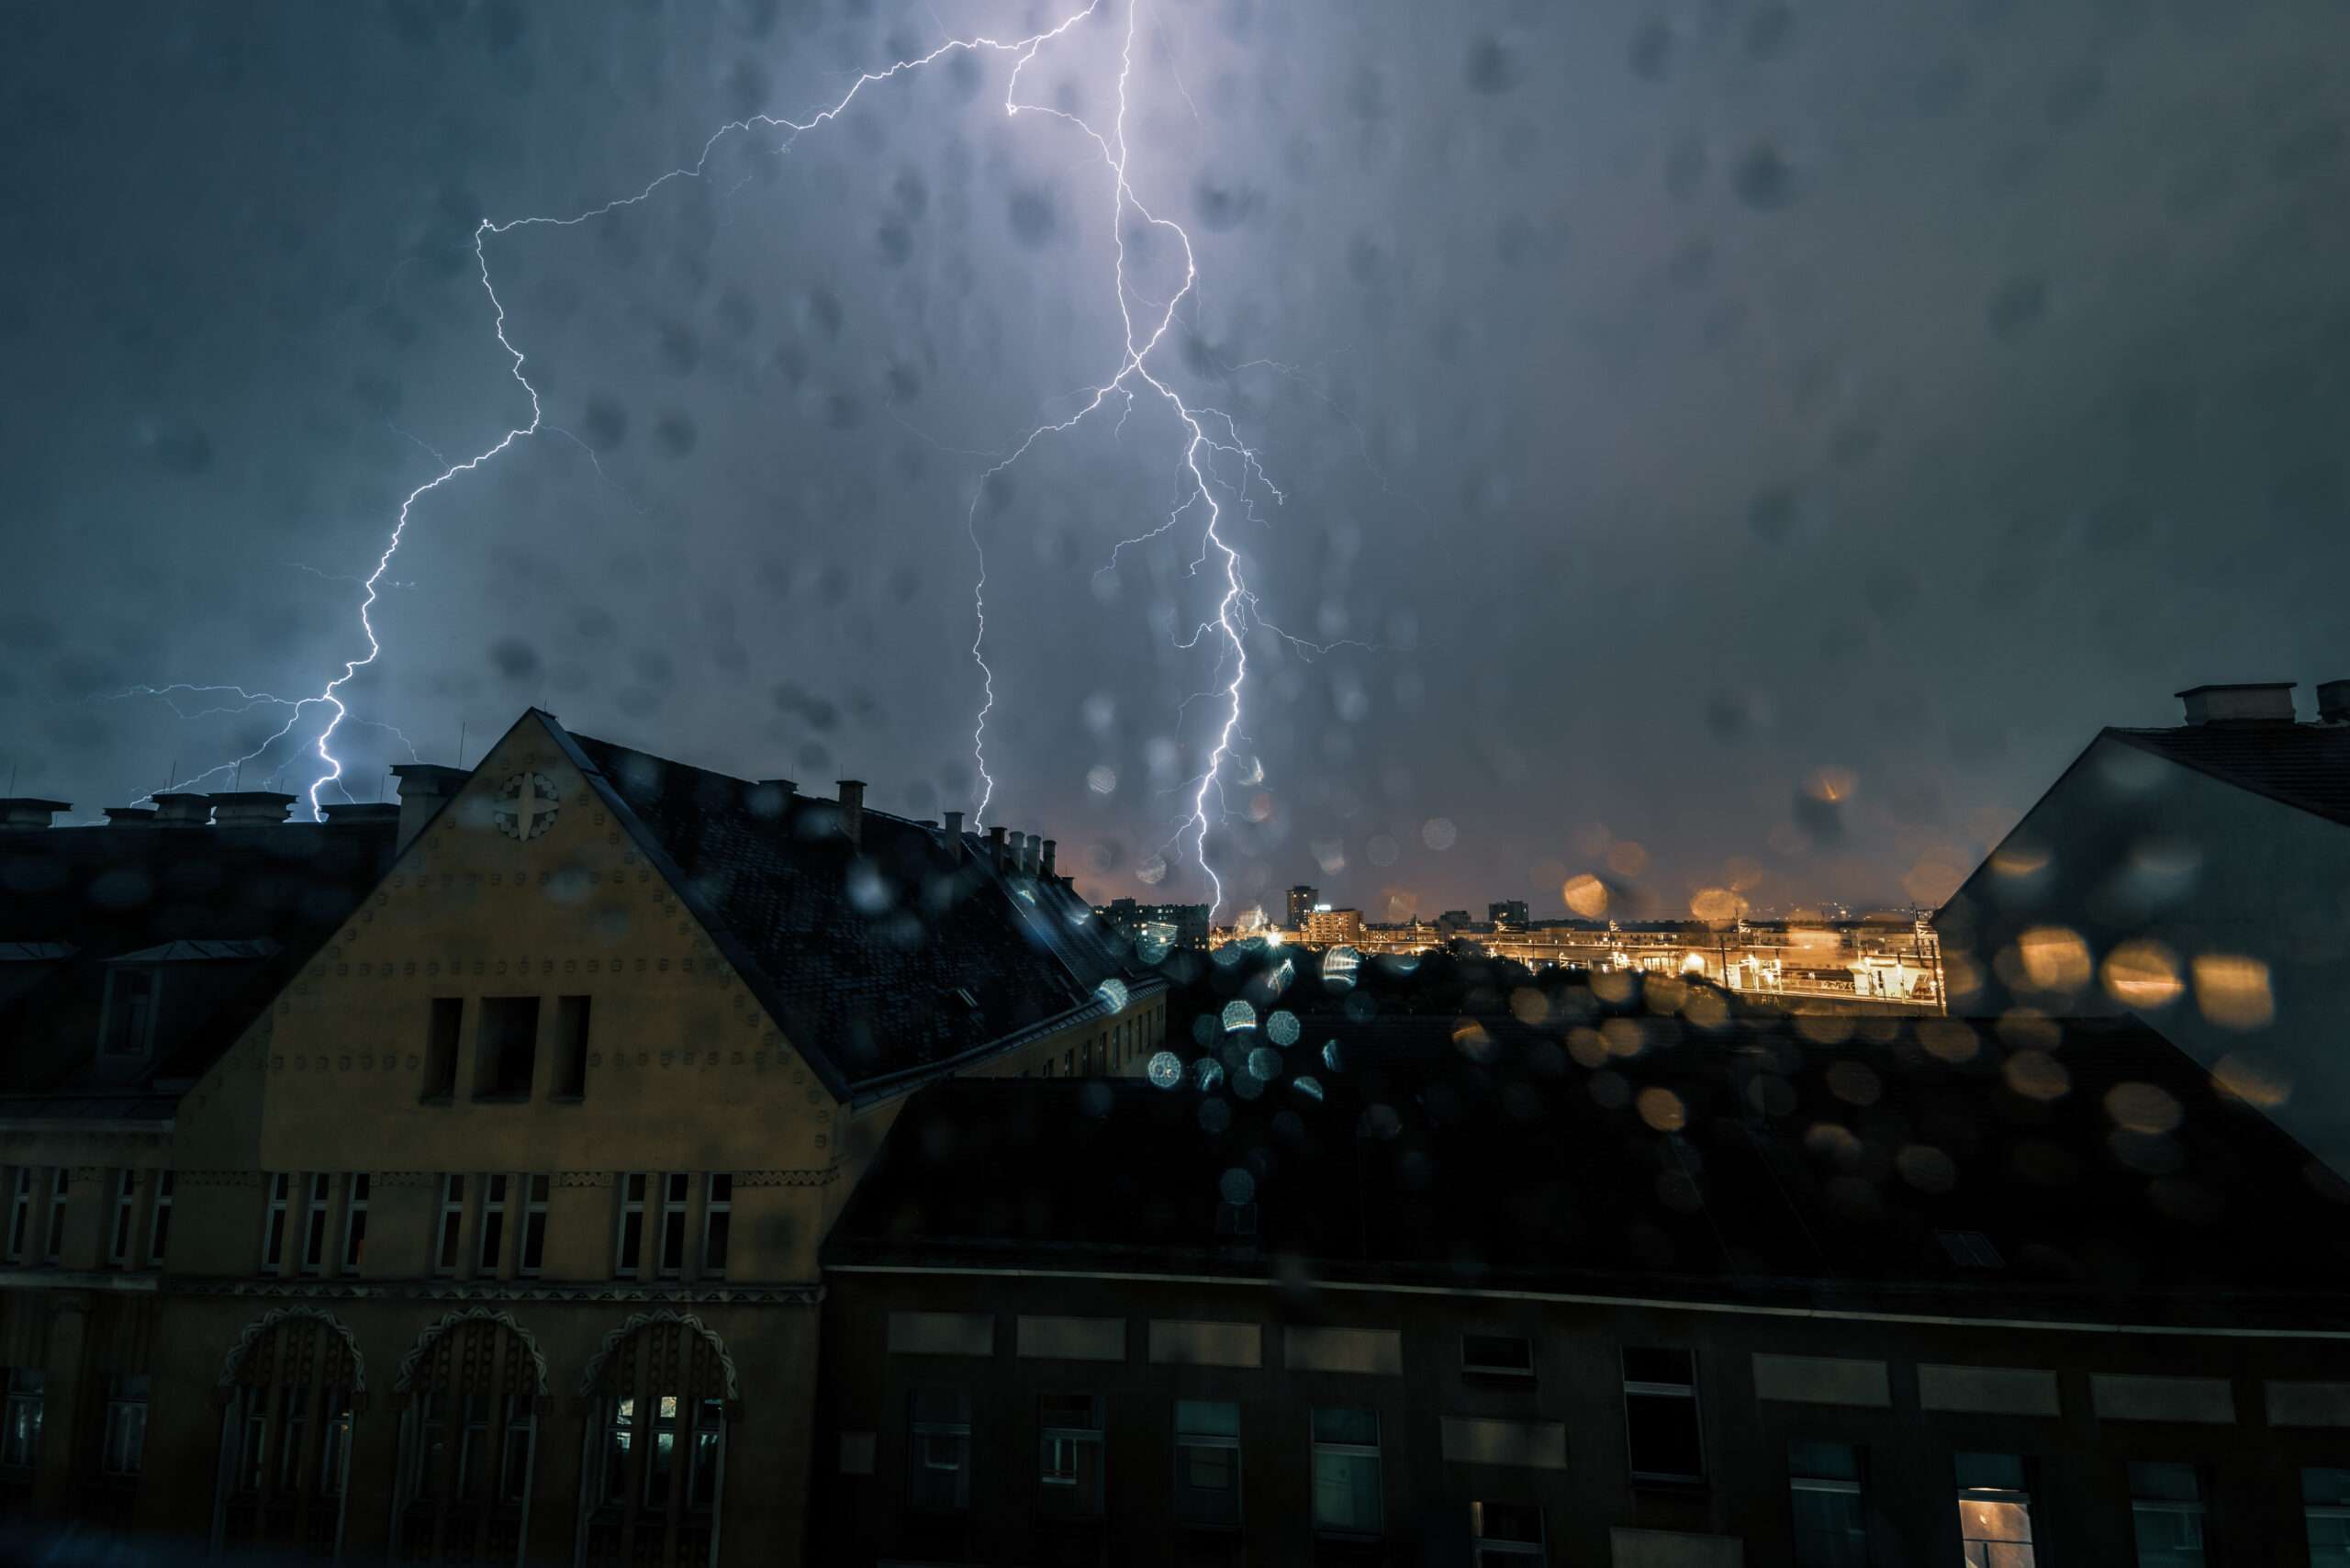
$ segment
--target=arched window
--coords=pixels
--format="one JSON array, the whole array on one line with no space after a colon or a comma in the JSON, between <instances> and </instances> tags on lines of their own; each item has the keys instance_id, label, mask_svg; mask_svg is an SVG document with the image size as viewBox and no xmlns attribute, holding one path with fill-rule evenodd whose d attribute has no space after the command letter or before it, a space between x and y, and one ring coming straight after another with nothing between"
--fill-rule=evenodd
<instances>
[{"instance_id":1,"label":"arched window","mask_svg":"<svg viewBox=\"0 0 2350 1568\"><path fill-rule=\"evenodd\" d=\"M397 1558L448 1562L520 1562L527 1548L527 1523L545 1392L543 1361L532 1339L509 1316L480 1308L451 1315L426 1331L403 1361L394 1389L401 1403L401 1449L394 1545Z\"/></svg>"},{"instance_id":2,"label":"arched window","mask_svg":"<svg viewBox=\"0 0 2350 1568\"><path fill-rule=\"evenodd\" d=\"M689 1568L716 1562L725 1469L726 1429L735 1397L733 1370L722 1341L696 1317L666 1310L632 1318L610 1338L583 1377L588 1416L581 1503L579 1564L628 1564L632 1568Z\"/></svg>"},{"instance_id":3,"label":"arched window","mask_svg":"<svg viewBox=\"0 0 2350 1568\"><path fill-rule=\"evenodd\" d=\"M218 1546L334 1557L341 1551L344 1495L352 1424L364 1390L364 1366L347 1328L322 1311L298 1308L271 1312L249 1327L226 1360L220 1387L224 1414L221 1460L216 1495L214 1540Z\"/></svg>"}]
</instances>

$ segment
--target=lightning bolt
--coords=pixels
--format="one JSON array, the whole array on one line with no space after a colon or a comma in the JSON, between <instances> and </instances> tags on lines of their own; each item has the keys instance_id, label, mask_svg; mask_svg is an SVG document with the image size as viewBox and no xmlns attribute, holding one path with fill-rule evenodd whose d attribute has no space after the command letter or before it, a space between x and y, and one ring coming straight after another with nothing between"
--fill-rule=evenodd
<instances>
[{"instance_id":1,"label":"lightning bolt","mask_svg":"<svg viewBox=\"0 0 2350 1568\"><path fill-rule=\"evenodd\" d=\"M529 417L471 456L451 464L405 495L374 567L360 582L359 623L367 646L314 694L291 700L226 686L135 689L131 695L234 693L244 708L278 704L290 710L285 724L254 751L196 777L204 778L254 759L294 731L308 709L324 708L330 715L311 748L322 768L306 790L314 818L321 817L320 791L340 786L344 768L331 744L351 717L345 689L384 652L371 612L421 501L541 433L555 433L594 452L545 420L542 395L526 372L527 356L508 336L508 312L492 276L487 242L522 229L576 227L644 202L673 183L703 178L720 144L731 136L781 132L771 154L788 154L800 137L838 118L867 90L957 53L1010 55L1013 62L1002 106L1009 118L1028 112L1068 123L1094 143L1109 177L1115 297L1123 330L1123 354L1113 375L1082 393L1075 414L1035 427L979 476L964 521L979 565L973 588L975 633L970 653L981 678L982 700L974 722L973 750L980 778L976 818L983 819L996 787L986 758L987 724L996 700L994 674L987 660L987 568L979 512L991 482L1016 465L1038 443L1073 430L1114 398L1121 402L1120 432L1137 396L1156 397L1170 409L1182 432L1180 458L1185 494L1162 525L1120 549L1173 530L1195 505L1205 508L1197 570L1206 566L1220 580L1214 614L1194 639L1212 631L1220 644L1217 679L1224 714L1176 840L1186 838L1212 889L1212 913L1223 903L1223 884L1206 857L1210 796L1216 793L1241 721L1248 660L1244 633L1256 608L1237 552L1220 531L1225 516L1214 471L1218 457L1237 461L1243 515L1255 516L1247 494L1252 480L1281 499L1230 414L1189 403L1150 363L1197 286L1199 262L1182 225L1150 209L1130 184L1130 89L1142 0L1128 0L1117 76L1115 119L1106 135L1074 112L1020 99L1022 74L1043 50L1116 0L1090 0L1045 30L1009 39L982 35L951 39L930 50L860 74L836 100L800 121L765 114L730 121L710 134L694 161L657 175L634 193L565 217L532 216L477 222L471 242L496 341L509 358L508 373L528 398ZM1129 212L1181 245L1182 284L1165 300L1147 300L1130 284L1125 222ZM1138 323L1136 301L1152 313Z\"/></svg>"}]
</instances>

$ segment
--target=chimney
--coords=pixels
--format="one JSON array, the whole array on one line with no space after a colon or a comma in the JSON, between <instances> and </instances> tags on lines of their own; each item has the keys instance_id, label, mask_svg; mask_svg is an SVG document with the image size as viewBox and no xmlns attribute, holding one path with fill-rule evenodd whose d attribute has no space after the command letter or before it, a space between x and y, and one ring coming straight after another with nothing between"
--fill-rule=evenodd
<instances>
[{"instance_id":1,"label":"chimney","mask_svg":"<svg viewBox=\"0 0 2350 1568\"><path fill-rule=\"evenodd\" d=\"M1000 873L1008 868L1008 856L1004 827L1000 824L991 824L987 831L991 866Z\"/></svg>"},{"instance_id":2,"label":"chimney","mask_svg":"<svg viewBox=\"0 0 2350 1568\"><path fill-rule=\"evenodd\" d=\"M1040 848L1040 836L1034 834L1020 834L1020 869L1024 875L1032 877L1035 874Z\"/></svg>"},{"instance_id":3,"label":"chimney","mask_svg":"<svg viewBox=\"0 0 2350 1568\"><path fill-rule=\"evenodd\" d=\"M71 803L37 798L10 797L0 799L0 831L47 829L52 825L52 818L56 813L72 810Z\"/></svg>"},{"instance_id":4,"label":"chimney","mask_svg":"<svg viewBox=\"0 0 2350 1568\"><path fill-rule=\"evenodd\" d=\"M200 827L207 823L212 803L206 795L191 792L165 792L151 796L156 810L155 824L161 827Z\"/></svg>"},{"instance_id":5,"label":"chimney","mask_svg":"<svg viewBox=\"0 0 2350 1568\"><path fill-rule=\"evenodd\" d=\"M2320 723L2331 725L2350 724L2350 678L2319 683L2316 689Z\"/></svg>"},{"instance_id":6,"label":"chimney","mask_svg":"<svg viewBox=\"0 0 2350 1568\"><path fill-rule=\"evenodd\" d=\"M212 796L215 826L226 827L274 826L284 824L287 820L295 796L271 791L232 791Z\"/></svg>"},{"instance_id":7,"label":"chimney","mask_svg":"<svg viewBox=\"0 0 2350 1568\"><path fill-rule=\"evenodd\" d=\"M2295 717L2292 694L2294 682L2203 685L2176 693L2184 704L2186 723L2190 726L2259 724L2290 724Z\"/></svg>"},{"instance_id":8,"label":"chimney","mask_svg":"<svg viewBox=\"0 0 2350 1568\"><path fill-rule=\"evenodd\" d=\"M842 831L852 846L860 845L865 783L859 780L843 779L838 782L838 795Z\"/></svg>"},{"instance_id":9,"label":"chimney","mask_svg":"<svg viewBox=\"0 0 2350 1568\"><path fill-rule=\"evenodd\" d=\"M964 813L958 810L944 812L944 829L945 844L951 864L960 865L964 857Z\"/></svg>"},{"instance_id":10,"label":"chimney","mask_svg":"<svg viewBox=\"0 0 2350 1568\"><path fill-rule=\"evenodd\" d=\"M152 827L158 814L153 807L130 807L104 808L109 824L117 827L138 828Z\"/></svg>"},{"instance_id":11,"label":"chimney","mask_svg":"<svg viewBox=\"0 0 2350 1568\"><path fill-rule=\"evenodd\" d=\"M397 802L338 802L322 804L321 809L327 824L330 826L376 824L397 822L401 808Z\"/></svg>"},{"instance_id":12,"label":"chimney","mask_svg":"<svg viewBox=\"0 0 2350 1568\"><path fill-rule=\"evenodd\" d=\"M1057 840L1046 839L1042 841L1041 868L1043 875L1047 880L1056 877L1055 863Z\"/></svg>"},{"instance_id":13,"label":"chimney","mask_svg":"<svg viewBox=\"0 0 2350 1568\"><path fill-rule=\"evenodd\" d=\"M398 816L397 850L407 850L442 806L458 792L471 775L466 769L441 765L414 763L396 766L391 769L398 784Z\"/></svg>"}]
</instances>

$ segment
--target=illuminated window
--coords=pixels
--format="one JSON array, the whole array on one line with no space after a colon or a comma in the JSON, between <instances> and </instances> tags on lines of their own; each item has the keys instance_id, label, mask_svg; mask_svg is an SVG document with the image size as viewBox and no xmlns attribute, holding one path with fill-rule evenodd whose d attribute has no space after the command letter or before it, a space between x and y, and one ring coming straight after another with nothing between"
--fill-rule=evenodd
<instances>
[{"instance_id":1,"label":"illuminated window","mask_svg":"<svg viewBox=\"0 0 2350 1568\"><path fill-rule=\"evenodd\" d=\"M1965 1568L2037 1568L2025 1460L2013 1454L1962 1453L1955 1456L1959 1517Z\"/></svg>"}]
</instances>

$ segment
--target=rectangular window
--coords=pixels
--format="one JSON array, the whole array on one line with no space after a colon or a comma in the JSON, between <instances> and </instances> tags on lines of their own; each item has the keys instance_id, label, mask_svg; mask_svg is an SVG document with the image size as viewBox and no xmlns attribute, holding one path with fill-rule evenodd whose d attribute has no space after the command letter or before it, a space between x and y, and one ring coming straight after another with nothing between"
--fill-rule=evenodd
<instances>
[{"instance_id":1,"label":"rectangular window","mask_svg":"<svg viewBox=\"0 0 2350 1568\"><path fill-rule=\"evenodd\" d=\"M1860 1450L1851 1445L1825 1442L1801 1442L1790 1445L1789 1481L1793 1519L1794 1562L1797 1568L1864 1568L1869 1560L1863 1518L1863 1488Z\"/></svg>"},{"instance_id":2,"label":"rectangular window","mask_svg":"<svg viewBox=\"0 0 2350 1568\"><path fill-rule=\"evenodd\" d=\"M2350 1563L2350 1468L2305 1468L2300 1472L2308 1545L2313 1568Z\"/></svg>"},{"instance_id":3,"label":"rectangular window","mask_svg":"<svg viewBox=\"0 0 2350 1568\"><path fill-rule=\"evenodd\" d=\"M120 1375L110 1380L102 1436L101 1473L111 1478L136 1478L142 1471L148 1409L149 1377L142 1375Z\"/></svg>"},{"instance_id":4,"label":"rectangular window","mask_svg":"<svg viewBox=\"0 0 2350 1568\"><path fill-rule=\"evenodd\" d=\"M651 1403L653 1415L645 1457L644 1504L649 1510L663 1511L668 1507L678 1437L679 1396L671 1393L654 1395Z\"/></svg>"},{"instance_id":5,"label":"rectangular window","mask_svg":"<svg viewBox=\"0 0 2350 1568\"><path fill-rule=\"evenodd\" d=\"M152 1035L158 977L155 969L142 966L118 966L109 969L104 1006L103 1053L111 1057L140 1057L149 1053Z\"/></svg>"},{"instance_id":6,"label":"rectangular window","mask_svg":"<svg viewBox=\"0 0 2350 1568\"><path fill-rule=\"evenodd\" d=\"M658 1274L664 1278L677 1278L683 1271L689 1177L685 1173L667 1173L662 1179L661 1224L658 1260Z\"/></svg>"},{"instance_id":7,"label":"rectangular window","mask_svg":"<svg viewBox=\"0 0 2350 1568\"><path fill-rule=\"evenodd\" d=\"M526 1177L525 1206L518 1261L518 1273L526 1278L539 1277L543 1268L551 1180L548 1174L533 1174Z\"/></svg>"},{"instance_id":8,"label":"rectangular window","mask_svg":"<svg viewBox=\"0 0 2350 1568\"><path fill-rule=\"evenodd\" d=\"M69 1167L60 1166L52 1169L49 1218L44 1236L44 1261L51 1266L60 1263L65 1228L68 1197Z\"/></svg>"},{"instance_id":9,"label":"rectangular window","mask_svg":"<svg viewBox=\"0 0 2350 1568\"><path fill-rule=\"evenodd\" d=\"M341 1271L353 1275L360 1271L364 1257L370 1195L371 1178L369 1174L354 1172L346 1176L345 1204Z\"/></svg>"},{"instance_id":10,"label":"rectangular window","mask_svg":"<svg viewBox=\"0 0 2350 1568\"><path fill-rule=\"evenodd\" d=\"M268 1182L262 1262L264 1271L275 1272L281 1266L284 1255L291 1178L287 1172L274 1172L267 1176Z\"/></svg>"},{"instance_id":11,"label":"rectangular window","mask_svg":"<svg viewBox=\"0 0 2350 1568\"><path fill-rule=\"evenodd\" d=\"M1954 1461L1964 1568L2037 1568L2026 1462L2014 1454L1958 1453Z\"/></svg>"},{"instance_id":12,"label":"rectangular window","mask_svg":"<svg viewBox=\"0 0 2350 1568\"><path fill-rule=\"evenodd\" d=\"M445 1101L453 1097L464 1010L464 999L453 997L431 998L423 1081L420 1095L427 1101Z\"/></svg>"},{"instance_id":13,"label":"rectangular window","mask_svg":"<svg viewBox=\"0 0 2350 1568\"><path fill-rule=\"evenodd\" d=\"M309 1415L307 1385L289 1383L280 1388L280 1446L275 1487L281 1494L295 1491L299 1477L298 1467Z\"/></svg>"},{"instance_id":14,"label":"rectangular window","mask_svg":"<svg viewBox=\"0 0 2350 1568\"><path fill-rule=\"evenodd\" d=\"M461 1260L461 1238L464 1214L466 1177L460 1173L444 1174L439 1212L434 1257L435 1272L452 1276L457 1272Z\"/></svg>"},{"instance_id":15,"label":"rectangular window","mask_svg":"<svg viewBox=\"0 0 2350 1568\"><path fill-rule=\"evenodd\" d=\"M326 1265L330 1181L326 1172L314 1172L308 1177L308 1200L304 1220L304 1238L300 1269L304 1274L322 1274Z\"/></svg>"},{"instance_id":16,"label":"rectangular window","mask_svg":"<svg viewBox=\"0 0 2350 1568\"><path fill-rule=\"evenodd\" d=\"M1236 1403L1177 1400L1175 1407L1175 1517L1178 1523L1195 1526L1237 1527L1240 1521L1240 1458L1239 1407Z\"/></svg>"},{"instance_id":17,"label":"rectangular window","mask_svg":"<svg viewBox=\"0 0 2350 1568\"><path fill-rule=\"evenodd\" d=\"M644 1211L648 1177L643 1173L622 1173L621 1180L621 1199L615 1245L615 1275L623 1278L634 1277L640 1272L643 1237Z\"/></svg>"},{"instance_id":18,"label":"rectangular window","mask_svg":"<svg viewBox=\"0 0 2350 1568\"><path fill-rule=\"evenodd\" d=\"M319 1460L319 1489L321 1496L341 1496L347 1473L352 1412L352 1391L348 1388L329 1386L326 1394Z\"/></svg>"},{"instance_id":19,"label":"rectangular window","mask_svg":"<svg viewBox=\"0 0 2350 1568\"><path fill-rule=\"evenodd\" d=\"M590 1028L591 998L583 994L557 998L555 1056L551 1098L565 1100L584 1099Z\"/></svg>"},{"instance_id":20,"label":"rectangular window","mask_svg":"<svg viewBox=\"0 0 2350 1568\"><path fill-rule=\"evenodd\" d=\"M461 1395L458 1455L455 1474L455 1496L461 1503L478 1500L482 1488L480 1470L487 1445L489 1400L486 1393L471 1393Z\"/></svg>"},{"instance_id":21,"label":"rectangular window","mask_svg":"<svg viewBox=\"0 0 2350 1568\"><path fill-rule=\"evenodd\" d=\"M501 1501L518 1504L523 1500L529 1477L533 1417L529 1396L518 1394L505 1394L499 1458L498 1495Z\"/></svg>"},{"instance_id":22,"label":"rectangular window","mask_svg":"<svg viewBox=\"0 0 2350 1568\"><path fill-rule=\"evenodd\" d=\"M1691 1484L1703 1480L1705 1471L1693 1352L1685 1350L1625 1347L1622 1355L1629 1470L1633 1480Z\"/></svg>"},{"instance_id":23,"label":"rectangular window","mask_svg":"<svg viewBox=\"0 0 2350 1568\"><path fill-rule=\"evenodd\" d=\"M540 998L534 996L519 997L485 997L482 1001L476 1036L476 1076L473 1091L475 1099L527 1100L532 1090Z\"/></svg>"},{"instance_id":24,"label":"rectangular window","mask_svg":"<svg viewBox=\"0 0 2350 1568\"><path fill-rule=\"evenodd\" d=\"M257 1390L247 1394L240 1440L236 1486L241 1495L251 1495L260 1493L263 1480L267 1437L267 1415L263 1394Z\"/></svg>"},{"instance_id":25,"label":"rectangular window","mask_svg":"<svg viewBox=\"0 0 2350 1568\"><path fill-rule=\"evenodd\" d=\"M1530 1383L1535 1375L1532 1342L1526 1337L1469 1334L1462 1337L1462 1369L1465 1373L1480 1377L1501 1378Z\"/></svg>"},{"instance_id":26,"label":"rectangular window","mask_svg":"<svg viewBox=\"0 0 2350 1568\"><path fill-rule=\"evenodd\" d=\"M2193 1464L2134 1462L2129 1465L2138 1568L2199 1568L2207 1561L2205 1550L2206 1501L2200 1473Z\"/></svg>"},{"instance_id":27,"label":"rectangular window","mask_svg":"<svg viewBox=\"0 0 2350 1568\"><path fill-rule=\"evenodd\" d=\"M1064 1517L1095 1518L1102 1514L1103 1496L1103 1444L1100 1399L1089 1394L1045 1394L1039 1400L1040 1458L1039 1462L1039 1508L1046 1514Z\"/></svg>"},{"instance_id":28,"label":"rectangular window","mask_svg":"<svg viewBox=\"0 0 2350 1568\"><path fill-rule=\"evenodd\" d=\"M6 1374L5 1407L0 1407L0 1470L30 1470L38 1460L43 1423L43 1372L38 1369L10 1368Z\"/></svg>"},{"instance_id":29,"label":"rectangular window","mask_svg":"<svg viewBox=\"0 0 2350 1568\"><path fill-rule=\"evenodd\" d=\"M724 1279L731 1235L731 1206L732 1175L727 1173L711 1173L706 1176L705 1222L701 1271L704 1278Z\"/></svg>"},{"instance_id":30,"label":"rectangular window","mask_svg":"<svg viewBox=\"0 0 2350 1568\"><path fill-rule=\"evenodd\" d=\"M161 1266L167 1259L173 1201L174 1173L170 1169L157 1172L155 1192L151 1205L151 1231L148 1249L149 1266Z\"/></svg>"},{"instance_id":31,"label":"rectangular window","mask_svg":"<svg viewBox=\"0 0 2350 1568\"><path fill-rule=\"evenodd\" d=\"M12 1263L23 1261L29 1229L33 1193L34 1170L32 1167L17 1166L12 1170L5 1260Z\"/></svg>"},{"instance_id":32,"label":"rectangular window","mask_svg":"<svg viewBox=\"0 0 2350 1568\"><path fill-rule=\"evenodd\" d=\"M501 1172L483 1176L483 1204L479 1226L476 1272L485 1276L495 1277L500 1270L509 1178Z\"/></svg>"},{"instance_id":33,"label":"rectangular window","mask_svg":"<svg viewBox=\"0 0 2350 1568\"><path fill-rule=\"evenodd\" d=\"M137 1171L129 1168L118 1169L108 1239L107 1260L112 1266L127 1265L130 1259L135 1220Z\"/></svg>"},{"instance_id":34,"label":"rectangular window","mask_svg":"<svg viewBox=\"0 0 2350 1568\"><path fill-rule=\"evenodd\" d=\"M965 1513L969 1506L971 1442L969 1397L963 1389L916 1390L911 1396L909 1429L910 1468L908 1497L911 1507L930 1512Z\"/></svg>"},{"instance_id":35,"label":"rectangular window","mask_svg":"<svg viewBox=\"0 0 2350 1568\"><path fill-rule=\"evenodd\" d=\"M603 1501L608 1504L622 1504L626 1501L630 1462L633 1448L635 1401L632 1395L613 1398L606 1406L601 1474Z\"/></svg>"},{"instance_id":36,"label":"rectangular window","mask_svg":"<svg viewBox=\"0 0 2350 1568\"><path fill-rule=\"evenodd\" d=\"M1379 1418L1375 1410L1316 1406L1311 1416L1313 1523L1318 1532L1359 1537L1377 1537L1383 1527L1382 1473Z\"/></svg>"},{"instance_id":37,"label":"rectangular window","mask_svg":"<svg viewBox=\"0 0 2350 1568\"><path fill-rule=\"evenodd\" d=\"M714 1506L719 1481L720 1456L723 1439L723 1401L707 1397L695 1403L688 1481L687 1506L692 1510L707 1512Z\"/></svg>"},{"instance_id":38,"label":"rectangular window","mask_svg":"<svg viewBox=\"0 0 2350 1568\"><path fill-rule=\"evenodd\" d=\"M1525 1568L1529 1562L1540 1562L1545 1556L1542 1513L1539 1506L1482 1501L1471 1504L1471 1522L1476 1568Z\"/></svg>"}]
</instances>

